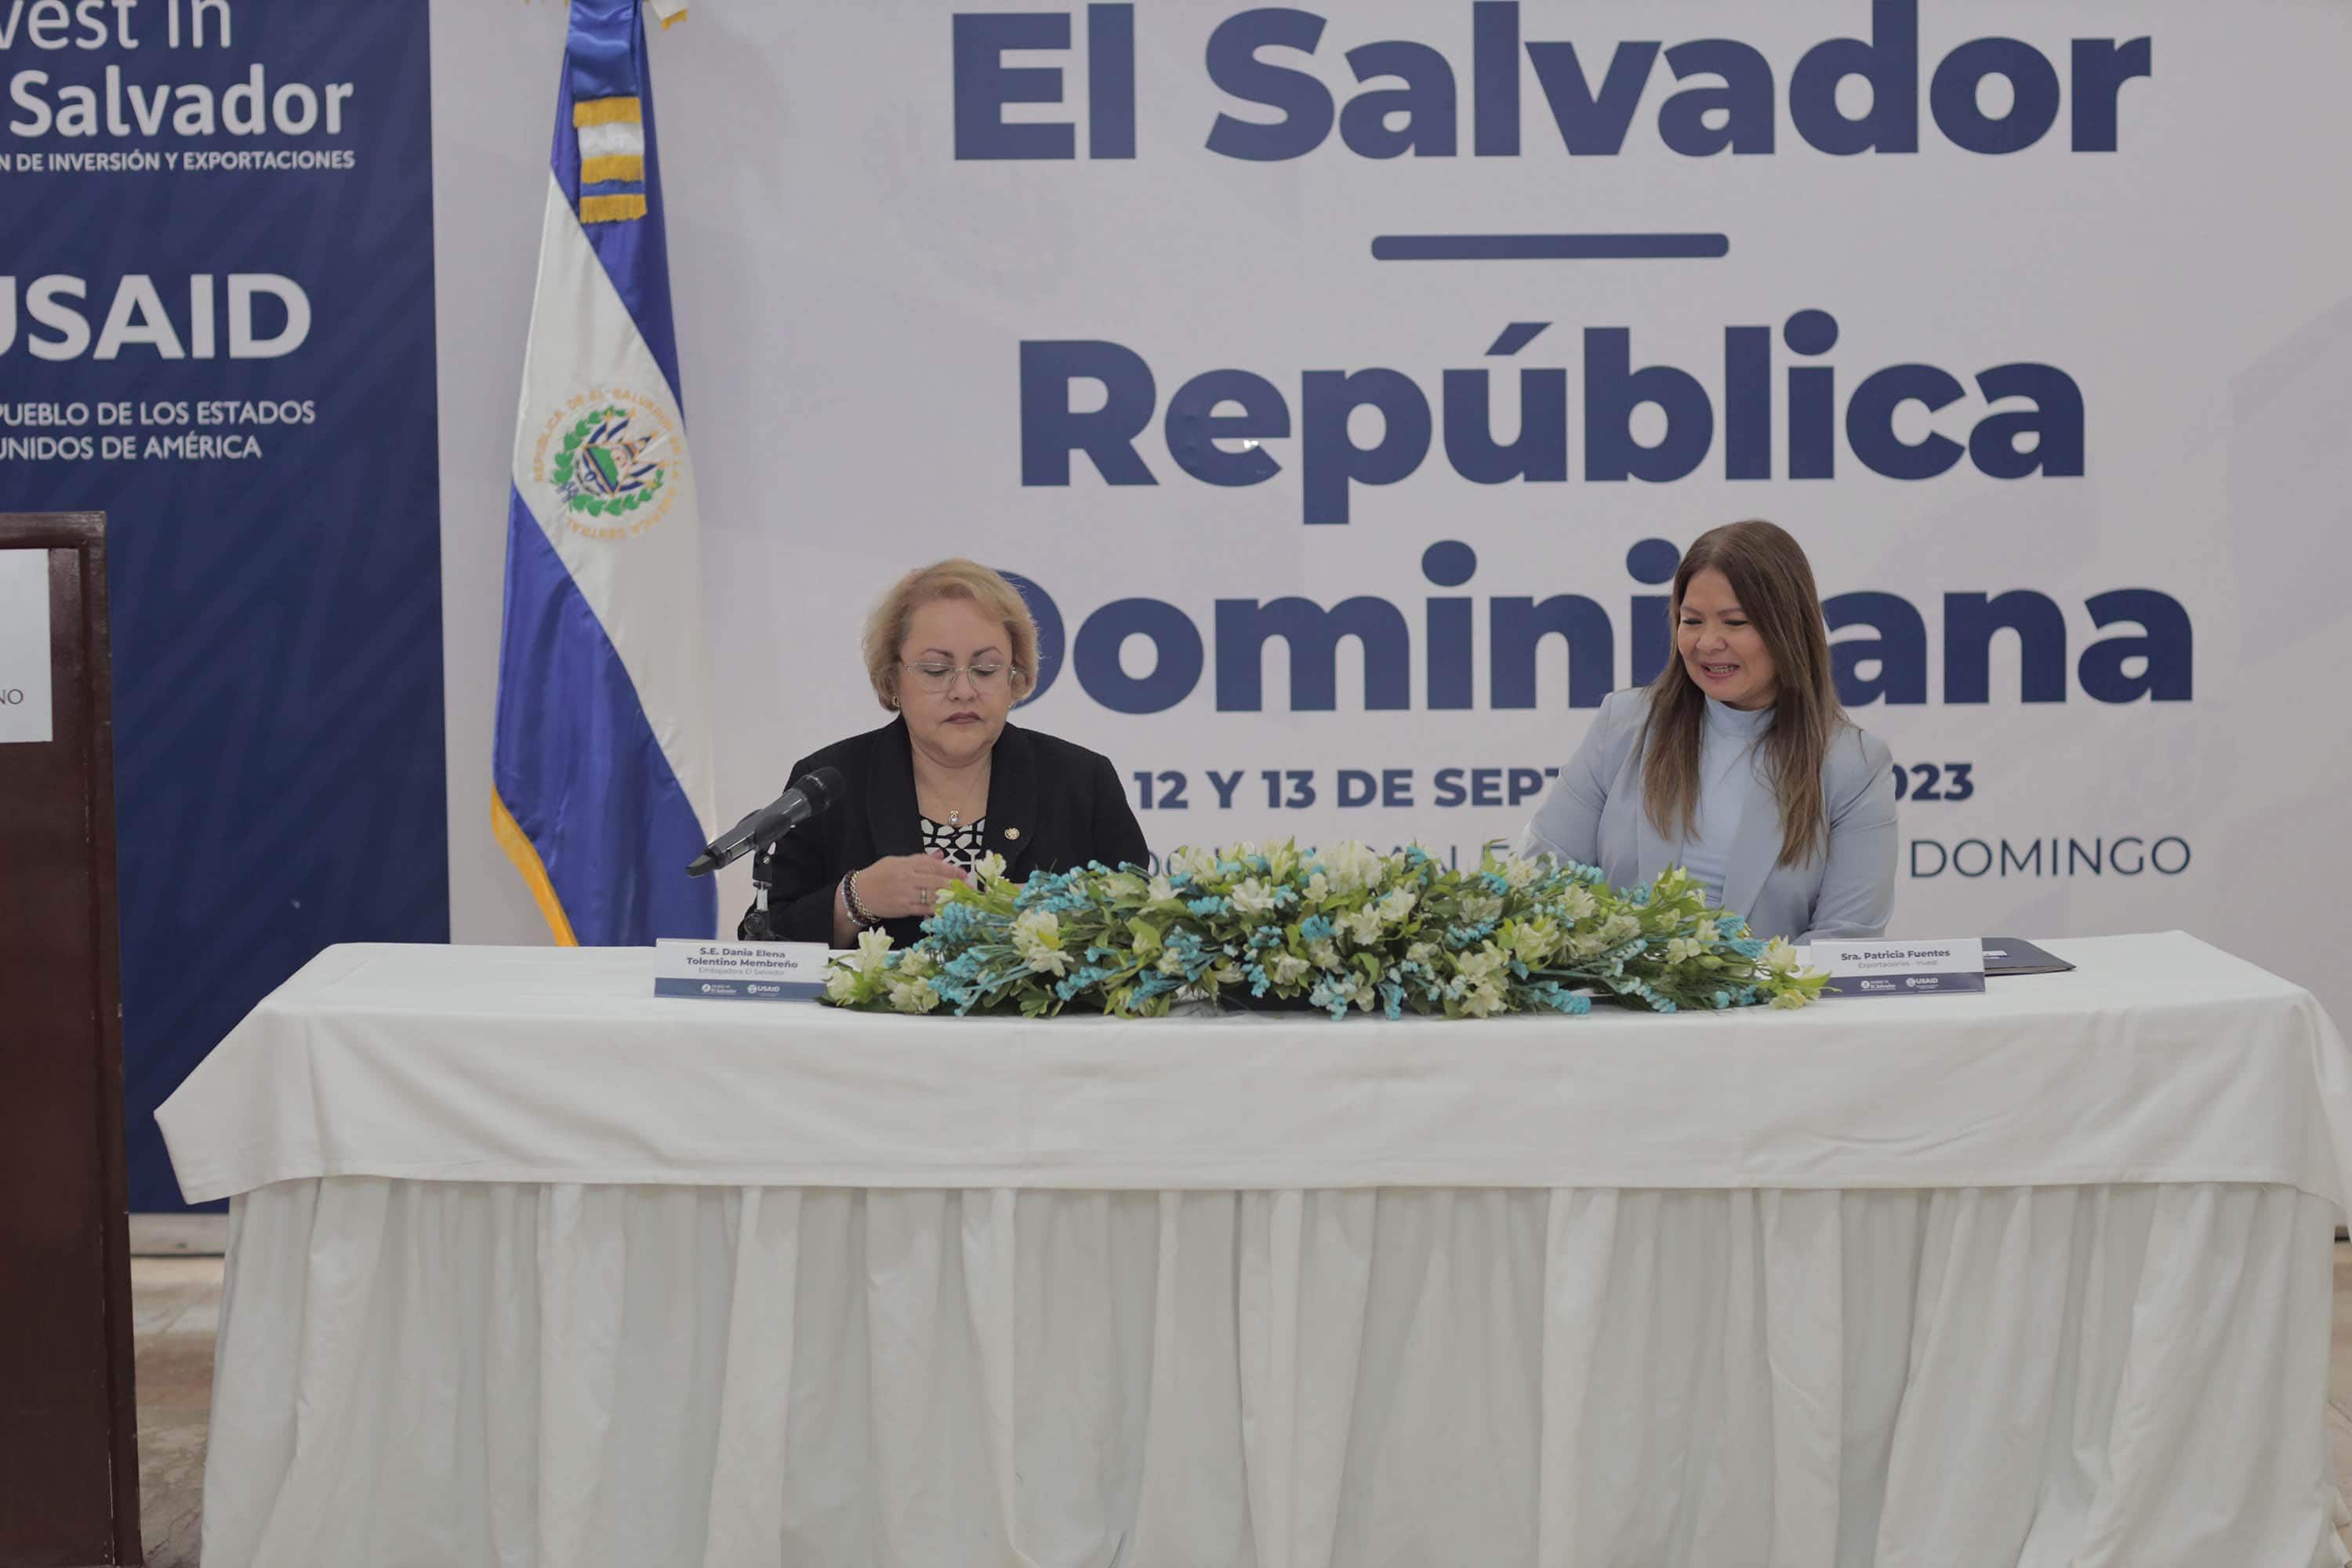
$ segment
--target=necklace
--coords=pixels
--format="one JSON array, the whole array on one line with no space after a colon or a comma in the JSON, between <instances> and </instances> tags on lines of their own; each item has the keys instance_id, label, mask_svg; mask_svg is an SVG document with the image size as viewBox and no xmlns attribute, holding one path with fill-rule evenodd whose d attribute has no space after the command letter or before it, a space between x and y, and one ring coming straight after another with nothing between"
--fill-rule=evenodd
<instances>
[{"instance_id":1,"label":"necklace","mask_svg":"<svg viewBox=\"0 0 2352 1568\"><path fill-rule=\"evenodd\" d=\"M984 776L981 783L979 803L967 802L948 811L943 818L944 826L951 828L961 826L968 814L976 816L984 809L988 782ZM934 799L945 798L935 794ZM934 816L935 821L942 820Z\"/></svg>"}]
</instances>

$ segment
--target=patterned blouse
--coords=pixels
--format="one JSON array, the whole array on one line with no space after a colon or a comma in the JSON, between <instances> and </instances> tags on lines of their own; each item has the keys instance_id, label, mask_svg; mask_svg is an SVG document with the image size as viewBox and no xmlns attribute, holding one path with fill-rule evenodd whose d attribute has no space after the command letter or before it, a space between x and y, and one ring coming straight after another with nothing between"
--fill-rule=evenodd
<instances>
[{"instance_id":1,"label":"patterned blouse","mask_svg":"<svg viewBox=\"0 0 2352 1568\"><path fill-rule=\"evenodd\" d=\"M919 818L923 853L939 851L948 861L969 872L983 854L986 819L984 816L969 823L951 826L937 823L926 816Z\"/></svg>"}]
</instances>

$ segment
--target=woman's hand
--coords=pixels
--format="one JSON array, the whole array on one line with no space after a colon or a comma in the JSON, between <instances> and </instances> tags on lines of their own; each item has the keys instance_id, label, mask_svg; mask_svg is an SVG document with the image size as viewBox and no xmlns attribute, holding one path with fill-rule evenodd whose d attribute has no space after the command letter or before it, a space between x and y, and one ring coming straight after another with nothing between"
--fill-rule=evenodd
<instances>
[{"instance_id":1,"label":"woman's hand","mask_svg":"<svg viewBox=\"0 0 2352 1568\"><path fill-rule=\"evenodd\" d=\"M969 880L962 870L936 852L881 858L854 875L857 902L868 915L880 920L929 915L935 910L940 889Z\"/></svg>"}]
</instances>

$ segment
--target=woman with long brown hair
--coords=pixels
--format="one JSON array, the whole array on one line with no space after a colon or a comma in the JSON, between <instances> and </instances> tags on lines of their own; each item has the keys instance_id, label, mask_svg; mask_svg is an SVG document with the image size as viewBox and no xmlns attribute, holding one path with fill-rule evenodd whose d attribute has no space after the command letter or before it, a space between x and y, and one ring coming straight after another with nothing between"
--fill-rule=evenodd
<instances>
[{"instance_id":1,"label":"woman with long brown hair","mask_svg":"<svg viewBox=\"0 0 2352 1568\"><path fill-rule=\"evenodd\" d=\"M1743 915L1757 935L1801 941L1881 936L1891 910L1896 857L1895 792L1889 748L1848 720L1836 697L1826 627L1810 564L1795 539L1775 524L1754 520L1718 527L1696 540L1678 565L1669 599L1676 656L1650 686L1612 694L1521 837L1520 849L1599 866L1615 885L1642 884L1678 863L1706 886L1709 901Z\"/></svg>"}]
</instances>

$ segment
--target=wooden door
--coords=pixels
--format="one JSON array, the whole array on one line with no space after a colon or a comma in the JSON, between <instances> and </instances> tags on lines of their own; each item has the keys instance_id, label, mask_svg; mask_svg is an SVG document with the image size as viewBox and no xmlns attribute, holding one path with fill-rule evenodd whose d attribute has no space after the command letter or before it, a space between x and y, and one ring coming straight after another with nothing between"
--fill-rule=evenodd
<instances>
[{"instance_id":1,"label":"wooden door","mask_svg":"<svg viewBox=\"0 0 2352 1568\"><path fill-rule=\"evenodd\" d=\"M0 515L0 567L30 575L26 552L44 557L47 586L49 739L6 741L11 719L26 720L31 676L0 668L0 1565L11 1568L141 1563L124 1163L104 519L99 514Z\"/></svg>"}]
</instances>

